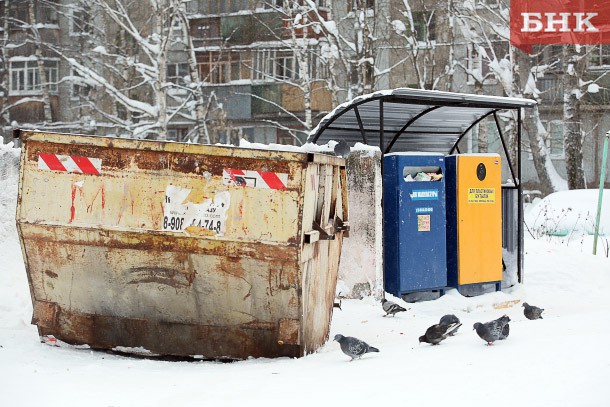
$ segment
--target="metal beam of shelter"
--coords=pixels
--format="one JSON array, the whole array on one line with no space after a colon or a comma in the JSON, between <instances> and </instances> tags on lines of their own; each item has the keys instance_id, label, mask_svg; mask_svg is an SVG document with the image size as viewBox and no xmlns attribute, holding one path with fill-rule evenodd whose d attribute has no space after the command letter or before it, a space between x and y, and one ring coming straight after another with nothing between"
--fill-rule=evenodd
<instances>
[{"instance_id":1,"label":"metal beam of shelter","mask_svg":"<svg viewBox=\"0 0 610 407\"><path fill-rule=\"evenodd\" d=\"M523 236L523 203L521 181L521 135L522 119L521 108L533 108L537 103L530 99L514 98L433 91L405 88L392 89L358 97L337 107L334 111L325 116L311 133L308 142L323 144L331 140L342 140L352 146L357 142L379 147L383 154L394 152L434 152L448 155L460 153L458 145L467 133L481 121L490 116L494 116L504 154L514 185L503 185L503 189L517 189L517 213L518 279L522 282ZM512 163L507 150L507 144L498 117L498 111L516 111L517 131L517 163ZM508 225L503 225L503 235L505 238Z\"/></svg>"}]
</instances>

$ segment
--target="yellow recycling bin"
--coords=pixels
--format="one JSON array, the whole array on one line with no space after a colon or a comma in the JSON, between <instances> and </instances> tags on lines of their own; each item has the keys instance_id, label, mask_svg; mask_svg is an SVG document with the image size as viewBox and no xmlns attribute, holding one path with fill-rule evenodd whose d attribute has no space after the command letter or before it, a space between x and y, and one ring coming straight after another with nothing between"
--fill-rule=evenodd
<instances>
[{"instance_id":1,"label":"yellow recycling bin","mask_svg":"<svg viewBox=\"0 0 610 407\"><path fill-rule=\"evenodd\" d=\"M446 157L447 252L448 285L459 289L469 285L487 283L494 283L497 291L501 289L502 271L502 221L501 160L499 154L460 154Z\"/></svg>"}]
</instances>

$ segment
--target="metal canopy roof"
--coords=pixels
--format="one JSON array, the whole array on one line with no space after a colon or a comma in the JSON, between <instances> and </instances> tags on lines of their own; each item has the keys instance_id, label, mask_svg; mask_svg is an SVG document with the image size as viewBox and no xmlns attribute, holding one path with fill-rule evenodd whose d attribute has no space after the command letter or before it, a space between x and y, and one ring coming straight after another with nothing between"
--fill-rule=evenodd
<instances>
[{"instance_id":1,"label":"metal canopy roof","mask_svg":"<svg viewBox=\"0 0 610 407\"><path fill-rule=\"evenodd\" d=\"M535 101L527 99L453 93L405 88L399 88L362 96L340 106L323 118L317 127L312 132L308 141L315 143L325 143L331 140L343 140L351 145L359 142L380 147L382 152L387 153L394 151L425 151L449 154L453 152L461 138L477 123L489 115L501 110L516 109L535 106Z\"/></svg>"},{"instance_id":2,"label":"metal canopy roof","mask_svg":"<svg viewBox=\"0 0 610 407\"><path fill-rule=\"evenodd\" d=\"M523 281L522 269L523 257L523 204L521 179L521 108L535 107L536 101L525 99L453 93L404 88L400 88L361 96L338 107L322 119L317 127L311 132L308 142L317 143L325 143L331 140L344 141L350 145L360 142L379 147L382 153L399 152L435 152L447 154L459 153L458 144L462 137L479 122L490 115L494 117L506 159L514 184L501 187L518 190L515 203L517 210L517 273L519 282ZM516 109L517 129L517 164L515 168L511 162L496 112ZM510 226L503 222L503 234L510 235Z\"/></svg>"}]
</instances>

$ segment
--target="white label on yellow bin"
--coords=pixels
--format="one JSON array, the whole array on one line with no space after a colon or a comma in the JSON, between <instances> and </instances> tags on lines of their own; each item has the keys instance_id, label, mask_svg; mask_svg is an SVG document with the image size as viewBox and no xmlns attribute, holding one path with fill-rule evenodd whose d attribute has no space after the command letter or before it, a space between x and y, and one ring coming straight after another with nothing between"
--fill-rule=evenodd
<instances>
[{"instance_id":1,"label":"white label on yellow bin","mask_svg":"<svg viewBox=\"0 0 610 407\"><path fill-rule=\"evenodd\" d=\"M168 185L166 189L165 200L163 207L163 221L162 230L171 231L192 231L196 233L210 235L223 235L226 230L227 211L230 203L230 193L227 191L219 192L213 197L204 197L201 203L194 203L186 198L191 194L191 189L184 188L174 185Z\"/></svg>"},{"instance_id":2,"label":"white label on yellow bin","mask_svg":"<svg viewBox=\"0 0 610 407\"><path fill-rule=\"evenodd\" d=\"M430 221L430 215L418 215L417 217L418 231L431 231L430 226L431 228Z\"/></svg>"},{"instance_id":3,"label":"white label on yellow bin","mask_svg":"<svg viewBox=\"0 0 610 407\"><path fill-rule=\"evenodd\" d=\"M495 188L468 188L468 203L495 203Z\"/></svg>"}]
</instances>

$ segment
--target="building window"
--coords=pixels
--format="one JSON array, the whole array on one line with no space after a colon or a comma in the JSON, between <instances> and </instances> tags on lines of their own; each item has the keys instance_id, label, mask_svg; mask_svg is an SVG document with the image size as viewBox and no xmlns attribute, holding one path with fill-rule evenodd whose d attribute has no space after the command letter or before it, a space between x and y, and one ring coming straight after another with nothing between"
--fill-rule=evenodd
<instances>
[{"instance_id":1,"label":"building window","mask_svg":"<svg viewBox=\"0 0 610 407\"><path fill-rule=\"evenodd\" d=\"M284 6L284 0L262 0L262 7L265 9L282 9ZM320 7L326 7L329 0L313 0L314 4ZM307 3L302 0L293 1L289 3L302 6ZM374 4L374 0L363 0L364 2ZM351 0L354 4L357 0Z\"/></svg>"},{"instance_id":2,"label":"building window","mask_svg":"<svg viewBox=\"0 0 610 407\"><path fill-rule=\"evenodd\" d=\"M164 33L171 38L171 41L182 43L186 44L186 39L184 27L181 19L178 18L173 19L171 27L164 29Z\"/></svg>"},{"instance_id":3,"label":"building window","mask_svg":"<svg viewBox=\"0 0 610 407\"><path fill-rule=\"evenodd\" d=\"M593 46L590 54L590 58L591 66L599 67L610 66L610 44L602 44Z\"/></svg>"},{"instance_id":4,"label":"building window","mask_svg":"<svg viewBox=\"0 0 610 407\"><path fill-rule=\"evenodd\" d=\"M181 86L186 86L186 79L189 75L188 63L172 63L167 65L166 76L167 77L166 81Z\"/></svg>"},{"instance_id":5,"label":"building window","mask_svg":"<svg viewBox=\"0 0 610 407\"><path fill-rule=\"evenodd\" d=\"M86 34L92 34L93 30L92 19L91 14L88 7L83 8L76 8L72 9L70 14L69 21L69 34L72 36L78 36Z\"/></svg>"},{"instance_id":6,"label":"building window","mask_svg":"<svg viewBox=\"0 0 610 407\"><path fill-rule=\"evenodd\" d=\"M190 34L195 46L198 47L208 44L209 45L214 43L219 44L222 42L220 27L220 17L211 17L213 18L197 19L191 20L190 25Z\"/></svg>"},{"instance_id":7,"label":"building window","mask_svg":"<svg viewBox=\"0 0 610 407\"><path fill-rule=\"evenodd\" d=\"M418 43L426 43L429 41L434 41L436 38L436 33L434 19L434 14L421 12L412 12L411 14L413 21L413 30L412 30L410 21L407 17L406 25L407 29L407 35L413 35Z\"/></svg>"},{"instance_id":8,"label":"building window","mask_svg":"<svg viewBox=\"0 0 610 407\"><path fill-rule=\"evenodd\" d=\"M28 3L24 2L10 2L10 8L11 12L10 13L11 17L15 20L18 25L22 23L29 23Z\"/></svg>"},{"instance_id":9,"label":"building window","mask_svg":"<svg viewBox=\"0 0 610 407\"><path fill-rule=\"evenodd\" d=\"M563 45L550 45L546 47L547 59L547 61L552 64L557 64L561 62L563 58ZM561 69L561 68L560 64L554 69Z\"/></svg>"},{"instance_id":10,"label":"building window","mask_svg":"<svg viewBox=\"0 0 610 407\"><path fill-rule=\"evenodd\" d=\"M251 75L249 67L251 65L247 53L243 52L227 52L223 53L213 52L198 55L198 65L200 76L202 81L215 84L228 83L234 81L251 79Z\"/></svg>"},{"instance_id":11,"label":"building window","mask_svg":"<svg viewBox=\"0 0 610 407\"><path fill-rule=\"evenodd\" d=\"M266 49L268 50L258 50L256 53L256 57L254 65L254 78L257 80L275 80L298 79L299 77L297 62L292 51L286 50Z\"/></svg>"},{"instance_id":12,"label":"building window","mask_svg":"<svg viewBox=\"0 0 610 407\"><path fill-rule=\"evenodd\" d=\"M228 13L236 12L244 10L250 10L249 4L249 0L202 0L201 8L203 13L211 14Z\"/></svg>"},{"instance_id":13,"label":"building window","mask_svg":"<svg viewBox=\"0 0 610 407\"><path fill-rule=\"evenodd\" d=\"M313 55L310 61L310 66L309 70L311 78L318 79L327 79L331 77L331 73L328 64L323 60L316 55Z\"/></svg>"},{"instance_id":14,"label":"building window","mask_svg":"<svg viewBox=\"0 0 610 407\"><path fill-rule=\"evenodd\" d=\"M41 2L35 2L36 6L36 17L38 23L51 24L58 24L58 17L56 7L56 5L52 4L48 4L51 2L45 2L39 1Z\"/></svg>"},{"instance_id":15,"label":"building window","mask_svg":"<svg viewBox=\"0 0 610 407\"><path fill-rule=\"evenodd\" d=\"M88 97L91 91L91 87L82 76L79 72L73 69L71 74L72 78L72 97L76 98L83 97Z\"/></svg>"},{"instance_id":16,"label":"building window","mask_svg":"<svg viewBox=\"0 0 610 407\"><path fill-rule=\"evenodd\" d=\"M37 61L33 60L25 61L10 61L10 84L11 94L34 93L39 93L41 89L39 70ZM43 61L49 91L53 92L57 92L58 65L58 61Z\"/></svg>"},{"instance_id":17,"label":"building window","mask_svg":"<svg viewBox=\"0 0 610 407\"><path fill-rule=\"evenodd\" d=\"M187 141L187 137L190 130L186 127L178 127L176 128L168 128L167 133L167 140L177 141L178 142L182 142Z\"/></svg>"},{"instance_id":18,"label":"building window","mask_svg":"<svg viewBox=\"0 0 610 407\"><path fill-rule=\"evenodd\" d=\"M349 0L348 5L348 12L359 11L357 10L368 9L374 9L375 4L375 0Z\"/></svg>"},{"instance_id":19,"label":"building window","mask_svg":"<svg viewBox=\"0 0 610 407\"><path fill-rule=\"evenodd\" d=\"M287 145L300 145L301 143L299 139L295 136L288 130L282 129L277 129L277 142L278 144Z\"/></svg>"},{"instance_id":20,"label":"building window","mask_svg":"<svg viewBox=\"0 0 610 407\"><path fill-rule=\"evenodd\" d=\"M545 145L552 159L565 159L564 144L564 136L563 134L564 128L562 120L553 120L549 121L545 120L541 120L541 123L547 133L545 143ZM528 153L528 159L533 161L533 155L530 150Z\"/></svg>"},{"instance_id":21,"label":"building window","mask_svg":"<svg viewBox=\"0 0 610 407\"><path fill-rule=\"evenodd\" d=\"M282 8L283 6L283 0L265 0L263 3L263 7L266 9L273 9Z\"/></svg>"},{"instance_id":22,"label":"building window","mask_svg":"<svg viewBox=\"0 0 610 407\"><path fill-rule=\"evenodd\" d=\"M467 67L468 71L473 73L468 75L468 84L473 84L476 82L481 82L485 84L491 83L495 83L495 78L490 68L490 59L494 56L490 47L483 47L476 44L469 44L467 51Z\"/></svg>"},{"instance_id":23,"label":"building window","mask_svg":"<svg viewBox=\"0 0 610 407\"><path fill-rule=\"evenodd\" d=\"M559 78L559 76L550 74L539 78L536 81L536 87L540 92L540 96L542 100L548 103L555 104L560 102L563 98L563 87Z\"/></svg>"},{"instance_id":24,"label":"building window","mask_svg":"<svg viewBox=\"0 0 610 407\"><path fill-rule=\"evenodd\" d=\"M41 0L31 3L34 8L35 22L45 24L58 24L58 16L55 2L51 1L42 2ZM17 1L10 4L11 11L10 15L16 22L18 26L24 23L31 23L29 16L29 3L24 1Z\"/></svg>"},{"instance_id":25,"label":"building window","mask_svg":"<svg viewBox=\"0 0 610 407\"><path fill-rule=\"evenodd\" d=\"M479 9L484 9L488 7L491 8L498 8L500 0L480 0L476 2L476 8ZM474 1L471 3L475 3Z\"/></svg>"},{"instance_id":26,"label":"building window","mask_svg":"<svg viewBox=\"0 0 610 407\"><path fill-rule=\"evenodd\" d=\"M564 158L564 126L562 121L558 120L551 120L547 126L548 137L547 144L552 158Z\"/></svg>"}]
</instances>

